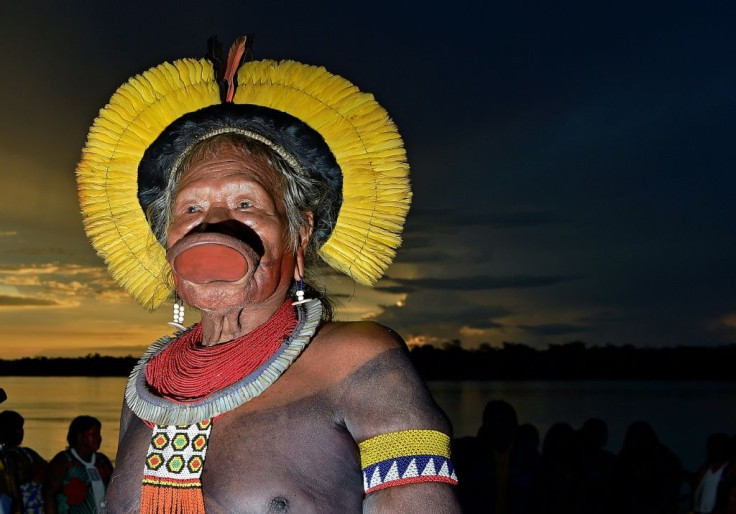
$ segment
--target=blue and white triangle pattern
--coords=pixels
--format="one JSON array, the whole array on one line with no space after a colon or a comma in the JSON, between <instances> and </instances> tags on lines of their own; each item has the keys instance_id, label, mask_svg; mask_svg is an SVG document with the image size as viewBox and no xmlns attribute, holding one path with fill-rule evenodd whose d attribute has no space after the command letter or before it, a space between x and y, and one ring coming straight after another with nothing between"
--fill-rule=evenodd
<instances>
[{"instance_id":1,"label":"blue and white triangle pattern","mask_svg":"<svg viewBox=\"0 0 736 514\"><path fill-rule=\"evenodd\" d=\"M445 457L436 455L415 455L390 459L365 467L363 473L364 489L366 493L392 486L429 481L457 484L457 478L451 460Z\"/></svg>"}]
</instances>

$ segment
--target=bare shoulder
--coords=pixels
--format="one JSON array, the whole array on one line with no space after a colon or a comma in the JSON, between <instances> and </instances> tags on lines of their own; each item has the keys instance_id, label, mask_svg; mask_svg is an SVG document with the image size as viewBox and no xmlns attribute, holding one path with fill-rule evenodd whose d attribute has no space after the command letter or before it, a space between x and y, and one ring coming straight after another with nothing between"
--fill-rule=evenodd
<instances>
[{"instance_id":1,"label":"bare shoulder","mask_svg":"<svg viewBox=\"0 0 736 514\"><path fill-rule=\"evenodd\" d=\"M408 354L405 343L395 332L376 322L328 322L322 323L306 349L278 382L264 394L260 400L251 405L266 405L273 406L330 390L330 395L336 404L353 375L380 356L398 353Z\"/></svg>"},{"instance_id":2,"label":"bare shoulder","mask_svg":"<svg viewBox=\"0 0 736 514\"><path fill-rule=\"evenodd\" d=\"M388 327L372 321L354 321L352 322L330 322L324 323L320 329L320 337L328 341L336 340L343 343L345 342L366 345L384 345L388 346L405 345L401 337L394 331Z\"/></svg>"},{"instance_id":3,"label":"bare shoulder","mask_svg":"<svg viewBox=\"0 0 736 514\"><path fill-rule=\"evenodd\" d=\"M378 434L417 428L438 430L449 433L450 429L445 416L436 405L412 363L407 346L401 337L391 329L374 322L354 322L350 323L329 323L322 328L314 341L315 345L312 357L323 368L339 369L341 395L339 401L343 421L356 440L360 441Z\"/></svg>"},{"instance_id":4,"label":"bare shoulder","mask_svg":"<svg viewBox=\"0 0 736 514\"><path fill-rule=\"evenodd\" d=\"M388 350L406 349L406 345L401 337L396 332L385 326L371 321L361 321L359 322L335 322L325 323L320 329L313 342L314 347L321 352L328 352L337 357L350 360L357 364L363 363Z\"/></svg>"},{"instance_id":5,"label":"bare shoulder","mask_svg":"<svg viewBox=\"0 0 736 514\"><path fill-rule=\"evenodd\" d=\"M358 322L331 322L322 324L302 359L300 369L307 372L311 380L318 380L325 385L342 382L361 368L381 355L397 353L408 353L404 342L398 334L385 326L368 321Z\"/></svg>"}]
</instances>

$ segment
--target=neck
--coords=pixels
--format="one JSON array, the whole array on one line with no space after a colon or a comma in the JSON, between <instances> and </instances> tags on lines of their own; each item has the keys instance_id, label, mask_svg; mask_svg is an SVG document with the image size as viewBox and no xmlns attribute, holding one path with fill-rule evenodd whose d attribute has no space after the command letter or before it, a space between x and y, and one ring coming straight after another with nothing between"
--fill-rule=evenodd
<instances>
[{"instance_id":1,"label":"neck","mask_svg":"<svg viewBox=\"0 0 736 514\"><path fill-rule=\"evenodd\" d=\"M257 304L250 304L227 310L219 311L202 310L201 326L202 330L202 346L211 346L230 341L246 335L270 319L273 315L283 304L285 297L275 301L269 301Z\"/></svg>"},{"instance_id":2,"label":"neck","mask_svg":"<svg viewBox=\"0 0 736 514\"><path fill-rule=\"evenodd\" d=\"M79 456L81 458L84 460L89 462L91 458L94 453L94 451L87 449L74 448L74 449Z\"/></svg>"}]
</instances>

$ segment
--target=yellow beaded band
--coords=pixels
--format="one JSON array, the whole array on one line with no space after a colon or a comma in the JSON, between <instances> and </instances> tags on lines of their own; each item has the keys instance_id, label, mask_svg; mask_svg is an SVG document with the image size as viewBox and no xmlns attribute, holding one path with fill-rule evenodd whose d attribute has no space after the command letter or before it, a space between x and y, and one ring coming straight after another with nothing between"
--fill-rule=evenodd
<instances>
[{"instance_id":1,"label":"yellow beaded band","mask_svg":"<svg viewBox=\"0 0 736 514\"><path fill-rule=\"evenodd\" d=\"M414 455L425 454L442 456L448 458L450 457L450 440L449 436L441 432L433 430L407 430L379 435L359 443L362 468L372 465L385 460Z\"/></svg>"},{"instance_id":2,"label":"yellow beaded band","mask_svg":"<svg viewBox=\"0 0 736 514\"><path fill-rule=\"evenodd\" d=\"M408 430L379 435L359 443L361 466L363 471L364 489L366 493L393 486L428 481L456 484L457 478L450 457L450 439L448 435L434 430Z\"/></svg>"}]
</instances>

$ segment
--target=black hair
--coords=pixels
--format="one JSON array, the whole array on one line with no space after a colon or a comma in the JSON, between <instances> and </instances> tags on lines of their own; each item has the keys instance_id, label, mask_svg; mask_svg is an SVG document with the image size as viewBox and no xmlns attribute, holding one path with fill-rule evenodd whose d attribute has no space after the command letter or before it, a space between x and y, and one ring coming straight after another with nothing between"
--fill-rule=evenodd
<instances>
[{"instance_id":1,"label":"black hair","mask_svg":"<svg viewBox=\"0 0 736 514\"><path fill-rule=\"evenodd\" d=\"M0 444L11 446L18 446L22 441L22 435L20 435L20 430L24 424L24 419L18 412L10 410L6 410L0 413Z\"/></svg>"},{"instance_id":2,"label":"black hair","mask_svg":"<svg viewBox=\"0 0 736 514\"><path fill-rule=\"evenodd\" d=\"M97 427L101 428L101 422L95 417L85 415L81 415L73 419L69 427L69 430L67 436L67 441L71 449L76 446L78 435L83 433L92 428Z\"/></svg>"}]
</instances>

